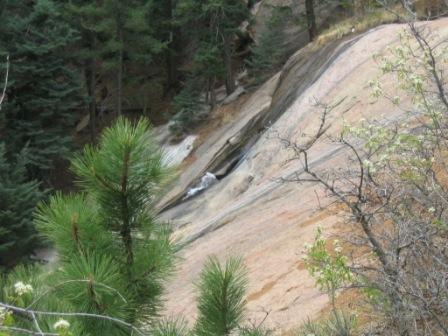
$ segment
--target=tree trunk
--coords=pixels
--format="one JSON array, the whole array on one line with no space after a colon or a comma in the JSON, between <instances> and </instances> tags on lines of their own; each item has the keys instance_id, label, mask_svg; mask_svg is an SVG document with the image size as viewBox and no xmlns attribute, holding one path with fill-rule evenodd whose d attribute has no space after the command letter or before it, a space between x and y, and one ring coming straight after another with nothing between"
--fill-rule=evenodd
<instances>
[{"instance_id":1,"label":"tree trunk","mask_svg":"<svg viewBox=\"0 0 448 336\"><path fill-rule=\"evenodd\" d=\"M235 82L233 77L232 66L232 57L230 36L223 36L224 48L224 60L225 64L226 76L225 82L226 90L227 95L230 95L235 89Z\"/></svg>"},{"instance_id":2,"label":"tree trunk","mask_svg":"<svg viewBox=\"0 0 448 336\"><path fill-rule=\"evenodd\" d=\"M210 78L208 78L206 82L206 86L205 99L205 104L208 104L209 103L210 91Z\"/></svg>"},{"instance_id":3,"label":"tree trunk","mask_svg":"<svg viewBox=\"0 0 448 336\"><path fill-rule=\"evenodd\" d=\"M85 61L85 77L87 92L89 99L89 126L91 142L93 143L95 142L96 124L96 95L95 97L96 89L96 59L93 57L91 57ZM95 51L95 37L93 33L87 32L85 37L88 42L87 43L88 48Z\"/></svg>"},{"instance_id":4,"label":"tree trunk","mask_svg":"<svg viewBox=\"0 0 448 336\"><path fill-rule=\"evenodd\" d=\"M116 112L117 116L123 115L122 114L122 96L123 74L123 34L122 27L118 27L118 39L121 45L120 48L118 55L118 61L117 82L117 101Z\"/></svg>"},{"instance_id":5,"label":"tree trunk","mask_svg":"<svg viewBox=\"0 0 448 336\"><path fill-rule=\"evenodd\" d=\"M305 0L306 12L306 16L307 26L309 38L310 41L313 41L317 35L317 31L316 20L314 10L314 0Z\"/></svg>"},{"instance_id":6,"label":"tree trunk","mask_svg":"<svg viewBox=\"0 0 448 336\"><path fill-rule=\"evenodd\" d=\"M167 79L166 86L164 90L164 97L174 86L175 88L177 84L178 72L176 61L176 56L179 49L179 46L181 30L176 25L170 25L170 31L167 37L169 42L168 47L165 53L165 59L167 70ZM166 0L165 13L168 22L173 22L173 8L175 8L175 3L173 3L173 0Z\"/></svg>"},{"instance_id":7,"label":"tree trunk","mask_svg":"<svg viewBox=\"0 0 448 336\"><path fill-rule=\"evenodd\" d=\"M90 101L89 102L89 120L90 132L91 142L94 143L96 134L96 99L95 95L96 87L96 71L95 60L89 60L88 81L88 93Z\"/></svg>"},{"instance_id":8,"label":"tree trunk","mask_svg":"<svg viewBox=\"0 0 448 336\"><path fill-rule=\"evenodd\" d=\"M216 101L215 84L216 78L213 78L210 82L209 90L210 94L210 105L212 109L216 106Z\"/></svg>"}]
</instances>

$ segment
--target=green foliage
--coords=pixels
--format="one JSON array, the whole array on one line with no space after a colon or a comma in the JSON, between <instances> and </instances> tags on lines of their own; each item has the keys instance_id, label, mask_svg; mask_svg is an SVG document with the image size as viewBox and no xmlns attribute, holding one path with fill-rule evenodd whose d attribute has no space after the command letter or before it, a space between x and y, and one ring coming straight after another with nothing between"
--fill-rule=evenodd
<instances>
[{"instance_id":1,"label":"green foliage","mask_svg":"<svg viewBox=\"0 0 448 336\"><path fill-rule=\"evenodd\" d=\"M149 125L147 121L142 119L135 125L125 119L119 119L114 126L105 130L101 137L99 147L86 146L83 152L72 161L72 168L77 177L77 182L81 189L85 191L97 202L101 216L105 217L106 223L111 229L120 231L137 228L143 229L152 227L152 219L148 212L151 209L155 194L166 176L166 172L162 164L162 153L151 138L148 132Z\"/></svg>"},{"instance_id":2,"label":"green foliage","mask_svg":"<svg viewBox=\"0 0 448 336\"><path fill-rule=\"evenodd\" d=\"M177 3L176 10L176 17L179 23L184 25L195 21L197 24L190 33L201 38L201 40L206 40L213 41L218 39L214 36L216 33L229 35L238 32L238 24L249 17L249 11L244 1L238 0L182 0ZM204 29L211 22L211 29ZM218 27L218 32L214 29Z\"/></svg>"},{"instance_id":3,"label":"green foliage","mask_svg":"<svg viewBox=\"0 0 448 336\"><path fill-rule=\"evenodd\" d=\"M150 335L157 336L186 336L191 335L190 331L185 320L178 318L172 318L168 319L164 319L158 322L152 330L152 334Z\"/></svg>"},{"instance_id":4,"label":"green foliage","mask_svg":"<svg viewBox=\"0 0 448 336\"><path fill-rule=\"evenodd\" d=\"M354 278L354 276L350 270L347 263L348 259L343 255L341 246L338 241L333 241L334 249L333 253L330 253L327 247L327 241L322 236L322 232L321 228L318 228L316 234L314 244L305 246L307 254L305 258L306 267L310 273L316 280L319 289L328 294L332 300L334 307L334 302L336 295L336 291L341 288L342 285L350 283Z\"/></svg>"},{"instance_id":5,"label":"green foliage","mask_svg":"<svg viewBox=\"0 0 448 336\"><path fill-rule=\"evenodd\" d=\"M26 306L32 303L33 299L33 294L40 291L41 284L41 280L39 277L40 272L38 271L38 267L31 265L19 265L6 275L2 275L0 282L2 290L0 292L0 298L2 302L6 301L17 305Z\"/></svg>"},{"instance_id":6,"label":"green foliage","mask_svg":"<svg viewBox=\"0 0 448 336\"><path fill-rule=\"evenodd\" d=\"M145 120L133 123L125 119L119 119L114 126L104 131L97 147L88 146L72 160L72 166L81 191L76 194L63 195L58 193L51 197L48 203L40 205L36 215L36 222L43 235L54 242L60 258L59 269L49 274L46 286L51 291L39 303L45 304L59 297L66 305L68 310L110 316L135 324L141 317L154 316L160 306L160 298L165 280L170 273L173 263L174 246L170 238L170 230L155 221L152 211L153 202L166 175L166 171L161 162L163 156L151 137L149 123ZM79 321L78 329L84 334L96 334L99 329L107 335L124 335L130 331L108 321L99 319L92 321Z\"/></svg>"},{"instance_id":7,"label":"green foliage","mask_svg":"<svg viewBox=\"0 0 448 336\"><path fill-rule=\"evenodd\" d=\"M234 85L233 80L231 59L234 52L232 42L233 36L238 32L238 28L242 21L249 18L249 11L245 2L241 0L182 0L177 3L176 10L176 17L180 25L191 25L191 29L190 34L197 44L197 47L194 58L194 69L190 75L201 78L206 91L211 93L212 95L218 80L226 80L227 93L230 94ZM210 99L209 103L213 106L215 103L214 99Z\"/></svg>"},{"instance_id":8,"label":"green foliage","mask_svg":"<svg viewBox=\"0 0 448 336\"><path fill-rule=\"evenodd\" d=\"M114 254L115 246L113 237L107 233L105 236L98 208L83 194L70 194L65 196L60 193L57 193L50 198L49 202L40 204L36 213L35 222L41 234L54 244L62 259L69 261L75 256L82 255L95 250L108 251Z\"/></svg>"},{"instance_id":9,"label":"green foliage","mask_svg":"<svg viewBox=\"0 0 448 336\"><path fill-rule=\"evenodd\" d=\"M201 102L199 98L200 94L200 89L195 80L191 78L178 95L174 97L174 105L178 112L173 117L170 122L170 131L177 135L187 132L195 127L197 123L205 118L206 114L204 112L205 106Z\"/></svg>"},{"instance_id":10,"label":"green foliage","mask_svg":"<svg viewBox=\"0 0 448 336\"><path fill-rule=\"evenodd\" d=\"M86 87L86 93L89 97L90 103L89 110L91 118L95 119L95 104L98 97L99 86L104 91L107 97L114 97L116 106L110 106L109 98L101 104L107 103L107 108L115 108L116 113L121 114L123 105L130 105L135 108L132 104L135 99L132 88L143 86L148 79L150 73L154 73L154 67L161 67L160 59L168 49L168 45L172 36L168 30L173 25L170 21L171 13L169 2L158 0L151 1L143 0L124 1L118 0L65 0L65 16L72 26L80 32L81 39L77 42L75 53L78 61L78 65L84 72ZM91 131L95 129L95 120L91 120ZM158 76L164 77L163 71Z\"/></svg>"},{"instance_id":11,"label":"green foliage","mask_svg":"<svg viewBox=\"0 0 448 336\"><path fill-rule=\"evenodd\" d=\"M98 34L100 29L98 24L103 18L99 2L94 0L70 0L68 1L64 1L63 13L68 22L79 32L80 38L77 42L77 47L74 51L76 55L76 59L81 62L92 59L96 59L99 55L99 51L97 47Z\"/></svg>"},{"instance_id":12,"label":"green foliage","mask_svg":"<svg viewBox=\"0 0 448 336\"><path fill-rule=\"evenodd\" d=\"M200 280L197 286L199 291L198 304L199 315L193 330L189 330L185 320L178 318L164 319L158 322L152 330L152 335L159 336L186 336L190 335L199 336L205 335L210 336L229 335L252 336L267 336L272 335L270 331L258 326L243 327L241 324L244 318L245 303L243 299L246 291L247 283L247 273L241 259L237 258L229 258L224 265L219 262L216 257L209 257L205 264L200 276Z\"/></svg>"},{"instance_id":13,"label":"green foliage","mask_svg":"<svg viewBox=\"0 0 448 336\"><path fill-rule=\"evenodd\" d=\"M60 284L55 283L52 273L43 271L40 267L27 265L17 267L6 275L0 281L0 301L16 306L45 311L72 312L74 307L66 300L60 296L54 295L53 290L59 287ZM41 316L39 319L39 325L43 332L56 332L55 323L61 319L56 316ZM28 329L32 329L32 322L26 318L21 318L24 316L14 314L10 326ZM66 317L70 324L70 331L75 335L80 334L82 324L74 318Z\"/></svg>"},{"instance_id":14,"label":"green foliage","mask_svg":"<svg viewBox=\"0 0 448 336\"><path fill-rule=\"evenodd\" d=\"M239 336L267 336L272 335L272 332L269 330L265 329L260 326L256 327L248 327L240 329L239 334Z\"/></svg>"},{"instance_id":15,"label":"green foliage","mask_svg":"<svg viewBox=\"0 0 448 336\"><path fill-rule=\"evenodd\" d=\"M103 57L106 57L107 64L105 64L105 68L112 70L117 69L120 65L115 56L121 51L126 52L129 61L146 64L151 61L151 56L161 52L166 44L158 40L154 33L154 28L152 27L149 15L154 4L151 1L137 0L130 2L125 2L117 0L105 0L100 5L100 13L102 21L96 23L96 30L106 38L103 45L104 50Z\"/></svg>"},{"instance_id":16,"label":"green foliage","mask_svg":"<svg viewBox=\"0 0 448 336\"><path fill-rule=\"evenodd\" d=\"M133 305L132 298L129 294L124 279L120 273L119 265L110 257L101 253L92 254L75 258L72 262L67 262L57 275L58 285L53 292L53 295L63 298L73 306L76 311L92 313L111 316L125 320L130 320L134 313L132 310ZM116 326L105 320L94 319L87 324L81 324L82 328L85 333L100 330L105 334L114 334Z\"/></svg>"},{"instance_id":17,"label":"green foliage","mask_svg":"<svg viewBox=\"0 0 448 336\"><path fill-rule=\"evenodd\" d=\"M29 154L27 148L23 149L11 160L7 159L4 143L0 143L0 267L11 267L31 253L35 247L39 245L38 235L32 221L32 215L37 202L43 197L43 193L39 189L39 183L35 181L27 181L26 168L29 161Z\"/></svg>"},{"instance_id":18,"label":"green foliage","mask_svg":"<svg viewBox=\"0 0 448 336\"><path fill-rule=\"evenodd\" d=\"M221 79L224 78L226 70L222 60L222 47L217 43L212 42L208 41L201 41L199 47L196 52L193 59L194 63L194 68L193 72L195 76L198 76L205 79L210 81L215 78Z\"/></svg>"},{"instance_id":19,"label":"green foliage","mask_svg":"<svg viewBox=\"0 0 448 336\"><path fill-rule=\"evenodd\" d=\"M258 83L265 79L268 74L279 66L284 63L286 56L283 38L285 29L291 15L291 9L288 7L274 7L271 16L267 22L265 28L261 33L259 43L251 47L251 56L246 61L250 74L254 79Z\"/></svg>"},{"instance_id":20,"label":"green foliage","mask_svg":"<svg viewBox=\"0 0 448 336\"><path fill-rule=\"evenodd\" d=\"M153 22L157 22L157 18L151 15L156 2L141 0L128 1L114 0L107 0L99 3L98 8L101 19L95 26L95 32L98 36L96 47L100 55L103 76L114 76L116 84L112 89L116 98L116 112L121 115L123 100L123 88L125 84L139 83L145 78L151 64L156 56L161 54L166 48L167 42L160 39L156 34L156 28Z\"/></svg>"},{"instance_id":21,"label":"green foliage","mask_svg":"<svg viewBox=\"0 0 448 336\"><path fill-rule=\"evenodd\" d=\"M340 311L334 310L329 318L321 321L315 322L308 320L297 332L297 336L307 336L311 335L316 336L348 336L355 335L355 323L356 321L353 315L350 315Z\"/></svg>"},{"instance_id":22,"label":"green foliage","mask_svg":"<svg viewBox=\"0 0 448 336\"><path fill-rule=\"evenodd\" d=\"M223 267L215 257L210 257L207 261L201 274L198 286L199 292L198 305L199 315L196 323L195 332L198 336L220 336L228 335L239 326L243 320L244 314L244 296L247 283L246 271L242 263L242 260L237 258L229 258Z\"/></svg>"},{"instance_id":23,"label":"green foliage","mask_svg":"<svg viewBox=\"0 0 448 336\"><path fill-rule=\"evenodd\" d=\"M79 36L61 17L61 7L53 0L37 0L31 3L22 1L6 0L2 4L0 15L2 23L0 30L0 55L9 55L11 62L7 95L2 107L3 123L0 127L1 131L1 139L7 143L7 152L16 153L28 143L30 150L30 164L34 175L42 177L42 172L51 169L53 160L66 155L71 147L71 129L75 120L74 110L80 103L79 89L80 83L77 71L70 66L71 61L70 48Z\"/></svg>"},{"instance_id":24,"label":"green foliage","mask_svg":"<svg viewBox=\"0 0 448 336\"><path fill-rule=\"evenodd\" d=\"M234 88L234 81L232 72L233 38L236 33L241 22L249 17L249 13L246 3L240 0L179 0L176 6L176 19L179 25L191 27L188 31L189 37L197 44L193 58L192 70L188 74L194 80L188 80L186 85L176 97L174 106L178 110L177 114L173 117L171 130L177 134L189 131L205 116L204 109L200 101L201 92L205 90L205 104L209 104L212 108L216 105L215 86L225 78L227 93L230 94Z\"/></svg>"}]
</instances>

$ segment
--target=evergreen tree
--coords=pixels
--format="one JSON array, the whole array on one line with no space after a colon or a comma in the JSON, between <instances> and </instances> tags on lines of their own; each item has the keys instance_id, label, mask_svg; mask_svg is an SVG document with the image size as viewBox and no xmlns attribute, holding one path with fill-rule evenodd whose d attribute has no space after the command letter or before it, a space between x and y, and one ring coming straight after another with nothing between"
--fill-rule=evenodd
<instances>
[{"instance_id":1,"label":"evergreen tree","mask_svg":"<svg viewBox=\"0 0 448 336\"><path fill-rule=\"evenodd\" d=\"M73 161L73 169L82 192L65 196L58 194L50 198L49 204L40 205L36 222L41 232L54 243L61 259L59 267L49 281L53 284L63 282L64 286L56 286L54 293L65 300L72 310L111 316L136 324L141 318L154 316L160 307L160 299L165 279L172 267L174 246L170 239L170 231L163 225L157 224L151 211L154 199L165 176L165 170L162 165L161 154L148 132L149 126L144 119L135 124L120 118L115 125L103 133L97 147L88 146ZM82 333L90 334L117 335L128 334L130 330L124 330L105 320L91 320L81 324Z\"/></svg>"},{"instance_id":2,"label":"evergreen tree","mask_svg":"<svg viewBox=\"0 0 448 336\"><path fill-rule=\"evenodd\" d=\"M64 7L64 14L68 21L80 34L80 38L77 42L74 55L77 61L77 66L83 70L86 90L85 94L88 99L90 133L91 137L91 141L95 141L96 131L96 119L97 115L96 106L97 77L101 74L100 59L101 61L100 38L98 31L98 22L101 22L101 18L100 2L96 0L66 0L67 2Z\"/></svg>"},{"instance_id":3,"label":"evergreen tree","mask_svg":"<svg viewBox=\"0 0 448 336\"><path fill-rule=\"evenodd\" d=\"M179 319L172 318L168 319L160 320L152 330L152 336L192 336L191 332L188 328L188 326L184 319Z\"/></svg>"},{"instance_id":4,"label":"evergreen tree","mask_svg":"<svg viewBox=\"0 0 448 336\"><path fill-rule=\"evenodd\" d=\"M266 27L261 33L259 43L252 47L251 48L251 56L246 61L250 74L255 80L258 83L264 80L271 70L275 70L279 66L285 62L285 48L283 45L284 42L282 38L285 29L289 20L292 17L290 7L274 7L271 16L266 23Z\"/></svg>"},{"instance_id":5,"label":"evergreen tree","mask_svg":"<svg viewBox=\"0 0 448 336\"><path fill-rule=\"evenodd\" d=\"M230 335L249 336L267 336L272 335L270 331L265 329L261 326L242 326L244 318L245 304L244 297L246 293L247 281L247 272L245 267L240 258L231 257L222 265L215 256L208 258L200 275L199 281L197 285L198 291L198 309L199 313L193 330L188 329L183 319L165 319L158 323L152 331L152 335L161 336L226 336Z\"/></svg>"},{"instance_id":6,"label":"evergreen tree","mask_svg":"<svg viewBox=\"0 0 448 336\"><path fill-rule=\"evenodd\" d=\"M0 127L2 140L6 142L8 152L15 153L29 143L30 162L34 168L32 171L35 176L42 176L42 172L52 168L53 159L67 154L71 143L70 132L75 120L74 110L79 103L79 79L75 70L70 65L70 48L78 35L63 19L60 14L60 6L52 0L18 1L12 0L4 0L1 5L0 50L1 55L9 55L11 62L7 95L2 107L3 123Z\"/></svg>"},{"instance_id":7,"label":"evergreen tree","mask_svg":"<svg viewBox=\"0 0 448 336\"><path fill-rule=\"evenodd\" d=\"M243 21L249 17L249 13L247 5L244 1L238 0L207 0L201 7L201 16L205 18L209 18L208 26L209 30L209 35L208 39L209 43L213 44L215 48L222 50L222 58L225 68L225 82L227 93L228 94L232 93L235 89L235 82L232 67L233 43L233 39L238 31L238 28L242 21Z\"/></svg>"},{"instance_id":8,"label":"evergreen tree","mask_svg":"<svg viewBox=\"0 0 448 336\"><path fill-rule=\"evenodd\" d=\"M239 327L244 317L244 297L247 285L247 279L246 270L242 263L242 260L237 258L229 258L223 267L215 257L210 257L206 263L200 277L198 286L199 292L198 305L199 315L196 323L195 332L197 336L225 336L229 335Z\"/></svg>"},{"instance_id":9,"label":"evergreen tree","mask_svg":"<svg viewBox=\"0 0 448 336\"><path fill-rule=\"evenodd\" d=\"M39 242L38 235L33 224L32 219L34 208L43 195L39 190L39 184L35 181L27 181L26 170L28 152L25 148L18 154L17 154L13 163L9 162L6 157L6 152L4 144L0 142L0 267L10 267L15 265L19 261L32 253L33 249L38 246Z\"/></svg>"},{"instance_id":10,"label":"evergreen tree","mask_svg":"<svg viewBox=\"0 0 448 336\"><path fill-rule=\"evenodd\" d=\"M154 57L162 52L166 47L166 41L161 41L156 34L156 30L151 21L151 14L155 4L151 1L143 0L121 1L123 0L104 0L99 9L102 20L97 23L96 29L102 38L101 51L104 71L114 75L116 83L116 114L121 116L123 107L123 92L124 78L131 78L135 81L141 81L145 76L144 67L150 65Z\"/></svg>"},{"instance_id":11,"label":"evergreen tree","mask_svg":"<svg viewBox=\"0 0 448 336\"><path fill-rule=\"evenodd\" d=\"M226 87L227 94L233 93L235 86L234 74L232 70L233 40L240 24L249 17L249 11L246 3L241 0L183 0L178 3L177 10L177 14L181 23L184 24L193 22L196 27L194 34L199 43L198 53L196 57L196 62L202 71L207 70L207 72L202 73L207 83L207 91L213 90L215 84L218 79L224 79Z\"/></svg>"},{"instance_id":12,"label":"evergreen tree","mask_svg":"<svg viewBox=\"0 0 448 336\"><path fill-rule=\"evenodd\" d=\"M179 84L177 80L179 76L179 71L177 62L181 51L182 34L182 30L180 26L176 24L175 14L175 10L178 0L152 0L153 4L151 7L150 16L150 21L154 31L153 35L158 37L158 39L164 41L165 45L162 63L164 63L166 70L166 79L164 96L167 94L169 90L178 88Z\"/></svg>"},{"instance_id":13,"label":"evergreen tree","mask_svg":"<svg viewBox=\"0 0 448 336\"><path fill-rule=\"evenodd\" d=\"M195 127L199 121L203 120L207 114L203 112L208 110L206 108L201 102L199 97L201 92L200 82L196 78L191 78L186 83L178 95L174 97L173 104L177 109L178 111L170 121L170 131L176 135L180 135Z\"/></svg>"}]
</instances>

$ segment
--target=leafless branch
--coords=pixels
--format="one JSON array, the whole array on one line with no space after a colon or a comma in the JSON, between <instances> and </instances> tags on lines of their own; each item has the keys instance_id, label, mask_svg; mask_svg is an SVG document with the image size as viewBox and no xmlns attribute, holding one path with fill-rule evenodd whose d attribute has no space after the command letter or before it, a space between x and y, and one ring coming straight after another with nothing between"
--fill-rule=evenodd
<instances>
[{"instance_id":1,"label":"leafless branch","mask_svg":"<svg viewBox=\"0 0 448 336\"><path fill-rule=\"evenodd\" d=\"M30 317L36 325L36 316L47 316L70 317L76 317L97 319L109 321L128 328L132 331L139 335L145 335L144 332L133 325L120 319L109 316L97 314L90 313L72 312L74 313L64 312L42 311L23 308L0 302L0 306L14 313ZM43 334L39 327L38 331L38 335ZM35 327L38 328L38 325Z\"/></svg>"}]
</instances>

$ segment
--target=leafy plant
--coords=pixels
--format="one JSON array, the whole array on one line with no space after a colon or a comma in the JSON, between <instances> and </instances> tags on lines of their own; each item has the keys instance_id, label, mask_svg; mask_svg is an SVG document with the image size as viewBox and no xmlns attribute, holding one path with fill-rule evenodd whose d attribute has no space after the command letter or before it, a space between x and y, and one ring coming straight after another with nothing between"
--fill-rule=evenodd
<instances>
[{"instance_id":1,"label":"leafy plant","mask_svg":"<svg viewBox=\"0 0 448 336\"><path fill-rule=\"evenodd\" d=\"M318 227L313 244L305 246L307 254L305 260L306 267L310 273L316 280L316 282L320 290L324 291L330 297L334 308L337 291L344 284L349 284L354 280L354 276L347 263L348 259L342 252L341 244L336 239L333 243L334 249L331 254L327 247L327 241L322 235L322 229Z\"/></svg>"}]
</instances>

